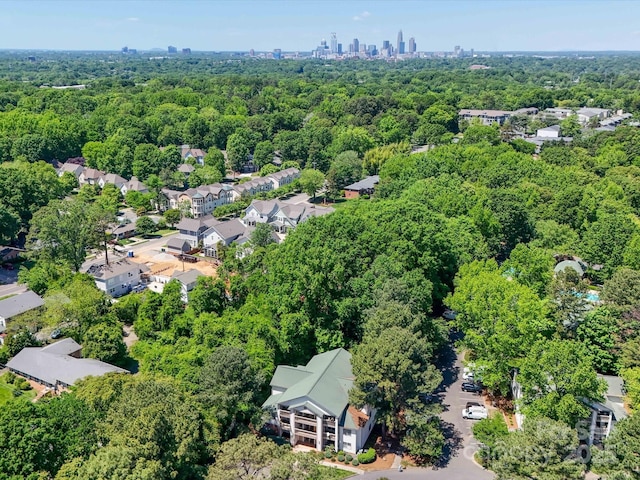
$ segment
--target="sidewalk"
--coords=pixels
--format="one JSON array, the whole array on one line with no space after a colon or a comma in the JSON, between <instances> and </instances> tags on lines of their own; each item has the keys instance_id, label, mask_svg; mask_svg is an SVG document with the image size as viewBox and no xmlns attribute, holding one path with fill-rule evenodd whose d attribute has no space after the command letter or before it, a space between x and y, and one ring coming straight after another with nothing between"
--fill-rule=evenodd
<instances>
[{"instance_id":1,"label":"sidewalk","mask_svg":"<svg viewBox=\"0 0 640 480\"><path fill-rule=\"evenodd\" d=\"M365 473L364 470L338 462L322 461L321 460L320 464L327 467L337 468L353 472L353 473L358 474L360 475Z\"/></svg>"}]
</instances>

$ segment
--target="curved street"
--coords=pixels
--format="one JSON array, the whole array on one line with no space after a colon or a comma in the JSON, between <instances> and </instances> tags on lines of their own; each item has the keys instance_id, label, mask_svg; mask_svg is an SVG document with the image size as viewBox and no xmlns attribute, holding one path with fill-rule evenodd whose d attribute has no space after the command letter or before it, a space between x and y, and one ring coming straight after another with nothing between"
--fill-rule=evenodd
<instances>
[{"instance_id":1,"label":"curved street","mask_svg":"<svg viewBox=\"0 0 640 480\"><path fill-rule=\"evenodd\" d=\"M474 394L461 391L462 380L461 375L462 370L461 355L456 355L452 342L442 356L439 367L443 376L443 382L438 392L444 410L441 416L444 425L447 442L442 460L435 467L419 468L409 468L401 472L395 470L389 470L365 473L358 478L376 480L381 477L386 477L392 480L436 479L449 480L488 480L496 478L493 473L483 468L473 461L473 456L478 448L471 431L473 422L462 418L462 410L468 401L478 401L479 396Z\"/></svg>"}]
</instances>

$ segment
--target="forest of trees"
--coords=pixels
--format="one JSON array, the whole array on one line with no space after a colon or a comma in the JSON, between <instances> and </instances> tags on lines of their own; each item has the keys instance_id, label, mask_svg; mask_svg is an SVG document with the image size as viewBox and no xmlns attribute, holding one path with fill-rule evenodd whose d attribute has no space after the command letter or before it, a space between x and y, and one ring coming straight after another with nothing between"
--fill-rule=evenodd
<instances>
[{"instance_id":1,"label":"forest of trees","mask_svg":"<svg viewBox=\"0 0 640 480\"><path fill-rule=\"evenodd\" d=\"M33 404L15 399L0 410L0 479L38 478L209 479L250 477L232 469L250 457L252 471L268 470L271 478L330 478L313 457L297 462L287 450L246 433L259 431L264 416L260 406L269 393L268 382L277 364L305 364L314 354L342 346L352 352L356 384L350 395L353 404L375 404L379 421L412 454L433 461L442 453L443 435L434 408L416 401L419 392L434 391L443 379L434 365L452 327L465 334L460 346L468 349L488 391L498 397L507 397L514 368L523 387L522 411L528 416L524 431L508 434L501 425L485 424L477 434L489 448L499 441L513 449L547 447L553 460L543 464L497 455L486 461L503 478L580 479L585 466L567 456L579 446L575 426L589 414L581 399L601 400L605 387L595 374L620 374L626 381L630 410L640 409L640 128L625 125L612 132L582 131L570 145L544 145L539 155L507 134L508 128L458 124L459 108L581 107L585 105L637 112L640 107L640 56L600 57L591 60L522 58L488 60L489 70L469 71L467 61L345 62L263 62L202 56L187 59L155 60L113 57L112 63L81 55L53 56L50 65L3 53L0 66L0 240L7 243L26 235L34 249L19 278L47 300L42 315L17 323L0 352L0 364L27 345L37 344L32 328L63 323L89 356L125 366L137 361L140 373L134 376L109 376L85 381L68 394ZM85 192L69 195L76 185L46 162L84 156L91 167L166 185L178 161L173 146L185 143L208 151L208 165L220 171L221 149L232 159L252 153L259 168L269 164L276 149L284 161L298 161L314 194L318 190L315 169L326 175L326 198L337 199L344 186L369 174L381 175L374 197L336 204L336 212L301 224L279 245L255 234L252 254L238 259L233 245L226 253L217 278L200 278L185 309L177 281L167 284L162 295L149 291L110 303L87 276L77 272L88 248L102 248L105 224L114 213L109 193ZM638 415L630 415L594 459L592 467L606 478L637 478ZM591 267L583 278L568 271L554 274L556 262L576 255ZM127 352L119 334L123 325L133 326L140 340ZM56 90L39 86L86 83L85 90ZM449 325L438 315L446 305L459 313ZM602 302L589 304L586 293L595 288ZM410 154L414 144L434 146L424 153ZM64 225L92 226L74 230Z\"/></svg>"}]
</instances>

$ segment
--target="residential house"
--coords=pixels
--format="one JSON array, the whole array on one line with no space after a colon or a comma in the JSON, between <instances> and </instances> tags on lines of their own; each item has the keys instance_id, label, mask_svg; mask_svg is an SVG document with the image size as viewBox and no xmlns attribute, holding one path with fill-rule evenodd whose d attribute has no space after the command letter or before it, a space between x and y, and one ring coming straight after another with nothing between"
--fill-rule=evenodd
<instances>
[{"instance_id":1,"label":"residential house","mask_svg":"<svg viewBox=\"0 0 640 480\"><path fill-rule=\"evenodd\" d=\"M608 384L604 402L593 402L589 401L585 402L592 410L590 419L589 436L589 445L598 445L602 444L603 440L609 436L616 422L622 420L628 416L624 406L624 383L622 377L607 375L597 375Z\"/></svg>"},{"instance_id":2,"label":"residential house","mask_svg":"<svg viewBox=\"0 0 640 480\"><path fill-rule=\"evenodd\" d=\"M181 285L182 302L188 303L188 293L192 291L195 287L197 283L198 278L205 275L196 269L186 271L182 272L174 271L172 278L179 281Z\"/></svg>"},{"instance_id":3,"label":"residential house","mask_svg":"<svg viewBox=\"0 0 640 480\"><path fill-rule=\"evenodd\" d=\"M259 223L266 223L270 225L279 233L285 234L291 229L311 217L332 213L335 209L328 207L320 207L302 203L298 204L290 204L275 200L253 200L246 210L242 220L244 224L250 227L254 227Z\"/></svg>"},{"instance_id":4,"label":"residential house","mask_svg":"<svg viewBox=\"0 0 640 480\"><path fill-rule=\"evenodd\" d=\"M92 276L98 288L112 297L116 298L131 292L132 288L141 283L141 274L149 269L144 265L136 263L125 258L108 263L100 262L92 264L87 268L86 273Z\"/></svg>"},{"instance_id":5,"label":"residential house","mask_svg":"<svg viewBox=\"0 0 640 480\"><path fill-rule=\"evenodd\" d=\"M0 246L0 262L6 262L17 259L21 251L24 251L17 248L8 246Z\"/></svg>"},{"instance_id":6,"label":"residential house","mask_svg":"<svg viewBox=\"0 0 640 480\"><path fill-rule=\"evenodd\" d=\"M459 120L473 121L471 120L477 119L481 120L484 125L491 125L495 123L502 125L511 116L512 112L499 110L485 110L463 109L458 112Z\"/></svg>"},{"instance_id":7,"label":"residential house","mask_svg":"<svg viewBox=\"0 0 640 480\"><path fill-rule=\"evenodd\" d=\"M101 177L105 176L105 173L99 170L91 168L85 168L81 173L78 178L79 185L82 186L86 184L93 185L97 185Z\"/></svg>"},{"instance_id":8,"label":"residential house","mask_svg":"<svg viewBox=\"0 0 640 480\"><path fill-rule=\"evenodd\" d=\"M254 226L258 223L271 223L281 206L280 202L276 200L253 200L245 211L243 222L248 226Z\"/></svg>"},{"instance_id":9,"label":"residential house","mask_svg":"<svg viewBox=\"0 0 640 480\"><path fill-rule=\"evenodd\" d=\"M554 117L559 120L563 120L570 116L574 114L573 110L569 108L560 108L552 107L546 109L542 112L544 115Z\"/></svg>"},{"instance_id":10,"label":"residential house","mask_svg":"<svg viewBox=\"0 0 640 480\"><path fill-rule=\"evenodd\" d=\"M351 354L340 348L314 356L305 366L278 366L271 381L271 396L264 402L263 407L272 413L271 424L277 429L279 434L289 439L292 445L304 445L322 451L328 447L354 454L364 447L375 421L375 410L367 406L360 410L349 404L348 392L352 388L354 381L351 363Z\"/></svg>"},{"instance_id":11,"label":"residential house","mask_svg":"<svg viewBox=\"0 0 640 480\"><path fill-rule=\"evenodd\" d=\"M183 163L183 164L179 165L177 170L185 176L185 179L188 178L190 174L194 171L195 171L195 167L191 164Z\"/></svg>"},{"instance_id":12,"label":"residential house","mask_svg":"<svg viewBox=\"0 0 640 480\"><path fill-rule=\"evenodd\" d=\"M208 229L203 234L203 245L205 255L214 258L218 258L218 245L226 247L233 243L243 244L247 242L252 228L246 226L241 220L234 219L212 223Z\"/></svg>"},{"instance_id":13,"label":"residential house","mask_svg":"<svg viewBox=\"0 0 640 480\"><path fill-rule=\"evenodd\" d=\"M148 187L143 183L135 176L134 176L121 187L121 192L124 197L128 191L137 191L143 194L149 193Z\"/></svg>"},{"instance_id":14,"label":"residential house","mask_svg":"<svg viewBox=\"0 0 640 480\"><path fill-rule=\"evenodd\" d=\"M5 331L9 320L22 314L42 307L44 306L44 300L33 291L28 291L20 294L15 295L0 301L0 333Z\"/></svg>"},{"instance_id":15,"label":"residential house","mask_svg":"<svg viewBox=\"0 0 640 480\"><path fill-rule=\"evenodd\" d=\"M621 377L604 375L599 374L598 377L606 382L607 386L604 402L595 402L585 399L581 399L591 410L591 414L589 418L589 434L588 445L600 444L610 433L616 422L627 417L627 413L624 407L623 381ZM523 398L522 387L517 380L518 372L514 371L511 386L512 395L515 401L516 406L515 417L517 427L522 428L525 418L520 409L520 400Z\"/></svg>"},{"instance_id":16,"label":"residential house","mask_svg":"<svg viewBox=\"0 0 640 480\"><path fill-rule=\"evenodd\" d=\"M81 174L84 170L84 166L77 164L68 162L61 165L57 172L60 177L64 175L64 173L68 172L74 175L78 179Z\"/></svg>"},{"instance_id":17,"label":"residential house","mask_svg":"<svg viewBox=\"0 0 640 480\"><path fill-rule=\"evenodd\" d=\"M277 189L291 183L295 180L300 177L300 173L299 169L295 168L288 168L272 174L267 175L268 178L270 178L273 184L273 189Z\"/></svg>"},{"instance_id":18,"label":"residential house","mask_svg":"<svg viewBox=\"0 0 640 480\"><path fill-rule=\"evenodd\" d=\"M117 189L121 191L124 186L129 182L122 177L116 174L111 173L107 173L98 179L98 184L101 189L105 187L106 184L111 184L115 185Z\"/></svg>"},{"instance_id":19,"label":"residential house","mask_svg":"<svg viewBox=\"0 0 640 480\"><path fill-rule=\"evenodd\" d=\"M100 376L110 373L130 373L123 369L98 360L81 358L80 353L82 347L70 337L44 347L28 347L23 349L7 363L7 367L12 372L25 378L58 391L69 388L82 379L91 376Z\"/></svg>"},{"instance_id":20,"label":"residential house","mask_svg":"<svg viewBox=\"0 0 640 480\"><path fill-rule=\"evenodd\" d=\"M193 158L199 165L204 165L204 158L207 154L202 149L192 148L188 145L183 145L179 147L182 160L185 161L190 158Z\"/></svg>"},{"instance_id":21,"label":"residential house","mask_svg":"<svg viewBox=\"0 0 640 480\"><path fill-rule=\"evenodd\" d=\"M167 243L166 248L169 253L176 254L183 254L189 252L193 248L188 240L174 236Z\"/></svg>"},{"instance_id":22,"label":"residential house","mask_svg":"<svg viewBox=\"0 0 640 480\"><path fill-rule=\"evenodd\" d=\"M233 186L231 192L233 201L237 201L243 197L256 195L259 193L266 192L274 189L274 182L270 176L264 177L256 177L244 183Z\"/></svg>"},{"instance_id":23,"label":"residential house","mask_svg":"<svg viewBox=\"0 0 640 480\"><path fill-rule=\"evenodd\" d=\"M199 243L202 242L204 232L212 225L219 221L210 215L196 218L182 218L176 226L179 232L178 239L185 240L188 242L192 249L198 247Z\"/></svg>"},{"instance_id":24,"label":"residential house","mask_svg":"<svg viewBox=\"0 0 640 480\"><path fill-rule=\"evenodd\" d=\"M623 111L619 110L616 114L610 117L600 121L600 125L603 127L616 127L620 125L623 121L633 117L633 115L629 113L624 113Z\"/></svg>"},{"instance_id":25,"label":"residential house","mask_svg":"<svg viewBox=\"0 0 640 480\"><path fill-rule=\"evenodd\" d=\"M539 129L538 129L536 133L536 137L543 138L558 138L560 135L560 126L558 125L554 125L552 126L547 127Z\"/></svg>"},{"instance_id":26,"label":"residential house","mask_svg":"<svg viewBox=\"0 0 640 480\"><path fill-rule=\"evenodd\" d=\"M161 189L167 200L167 204L169 208L178 209L182 211L188 211L192 217L197 218L205 216L213 212L217 207L233 202L232 187L218 183L210 185L206 185L182 191L176 191L168 189Z\"/></svg>"},{"instance_id":27,"label":"residential house","mask_svg":"<svg viewBox=\"0 0 640 480\"><path fill-rule=\"evenodd\" d=\"M582 124L585 125L589 123L594 119L598 121L602 120L610 116L610 112L608 109L596 108L584 107L577 110L576 113L578 117L578 121Z\"/></svg>"},{"instance_id":28,"label":"residential house","mask_svg":"<svg viewBox=\"0 0 640 480\"><path fill-rule=\"evenodd\" d=\"M116 240L120 240L134 236L136 228L135 224L131 223L127 224L123 224L119 225L111 231L112 238Z\"/></svg>"},{"instance_id":29,"label":"residential house","mask_svg":"<svg viewBox=\"0 0 640 480\"><path fill-rule=\"evenodd\" d=\"M357 198L362 195L370 195L374 193L375 187L379 182L379 175L373 175L353 184L349 185L344 188L345 198L350 199Z\"/></svg>"}]
</instances>

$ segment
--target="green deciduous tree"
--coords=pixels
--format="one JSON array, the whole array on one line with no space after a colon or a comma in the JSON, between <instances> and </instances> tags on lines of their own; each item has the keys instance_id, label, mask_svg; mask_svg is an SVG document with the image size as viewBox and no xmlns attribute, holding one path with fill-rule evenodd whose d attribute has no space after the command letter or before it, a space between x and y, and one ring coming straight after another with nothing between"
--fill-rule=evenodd
<instances>
[{"instance_id":1,"label":"green deciduous tree","mask_svg":"<svg viewBox=\"0 0 640 480\"><path fill-rule=\"evenodd\" d=\"M526 418L523 430L510 433L498 442L491 454L490 466L500 479L522 480L536 478L551 480L578 480L584 477L584 466L580 459L573 456L579 444L575 430L563 424L547 419L532 419Z\"/></svg>"},{"instance_id":2,"label":"green deciduous tree","mask_svg":"<svg viewBox=\"0 0 640 480\"><path fill-rule=\"evenodd\" d=\"M123 341L122 328L119 324L100 323L90 327L84 335L83 344L83 356L89 358L94 358L108 363L121 365L125 359L126 355L126 347Z\"/></svg>"},{"instance_id":3,"label":"green deciduous tree","mask_svg":"<svg viewBox=\"0 0 640 480\"><path fill-rule=\"evenodd\" d=\"M315 200L315 196L317 192L321 189L324 184L325 179L323 174L320 171L312 169L303 170L299 179L300 186L304 192L313 197L313 200Z\"/></svg>"},{"instance_id":4,"label":"green deciduous tree","mask_svg":"<svg viewBox=\"0 0 640 480\"><path fill-rule=\"evenodd\" d=\"M196 285L189 294L189 305L198 316L202 313L214 313L221 315L226 305L226 298L225 285L222 280L206 276L202 276L197 279Z\"/></svg>"},{"instance_id":5,"label":"green deciduous tree","mask_svg":"<svg viewBox=\"0 0 640 480\"><path fill-rule=\"evenodd\" d=\"M547 318L547 306L530 288L509 280L499 272L495 261L469 263L461 267L456 280L455 293L444 302L459 313L455 323L465 334L465 343L472 351L477 365L484 367L483 382L489 389L499 390L505 394L509 389L509 379L513 368L517 366L536 340L548 335L553 331L553 325Z\"/></svg>"},{"instance_id":6,"label":"green deciduous tree","mask_svg":"<svg viewBox=\"0 0 640 480\"><path fill-rule=\"evenodd\" d=\"M590 414L590 410L580 399L601 401L607 385L597 378L592 359L585 347L578 342L565 340L542 340L532 346L522 363L517 379L522 386L523 396L523 410L529 417L545 417L560 421L572 426L578 421L585 418Z\"/></svg>"},{"instance_id":7,"label":"green deciduous tree","mask_svg":"<svg viewBox=\"0 0 640 480\"><path fill-rule=\"evenodd\" d=\"M242 348L231 346L223 346L216 349L209 357L201 369L198 390L198 397L205 407L211 410L214 417L218 422L223 439L232 438L251 425L258 426L263 413L259 406L258 400L264 383L264 378L260 372L253 368L246 352Z\"/></svg>"},{"instance_id":8,"label":"green deciduous tree","mask_svg":"<svg viewBox=\"0 0 640 480\"><path fill-rule=\"evenodd\" d=\"M146 216L142 216L137 219L136 224L136 233L143 236L149 235L153 233L157 230L157 226L155 222L151 217Z\"/></svg>"},{"instance_id":9,"label":"green deciduous tree","mask_svg":"<svg viewBox=\"0 0 640 480\"><path fill-rule=\"evenodd\" d=\"M398 327L391 327L375 337L367 337L354 350L352 360L353 372L356 379L353 389L349 392L351 402L358 407L369 405L377 409L378 418L395 432L401 429L400 413L407 408L409 400L415 399L419 392L429 393L435 390L441 379L441 375L430 362L430 346L422 339L408 330Z\"/></svg>"}]
</instances>

